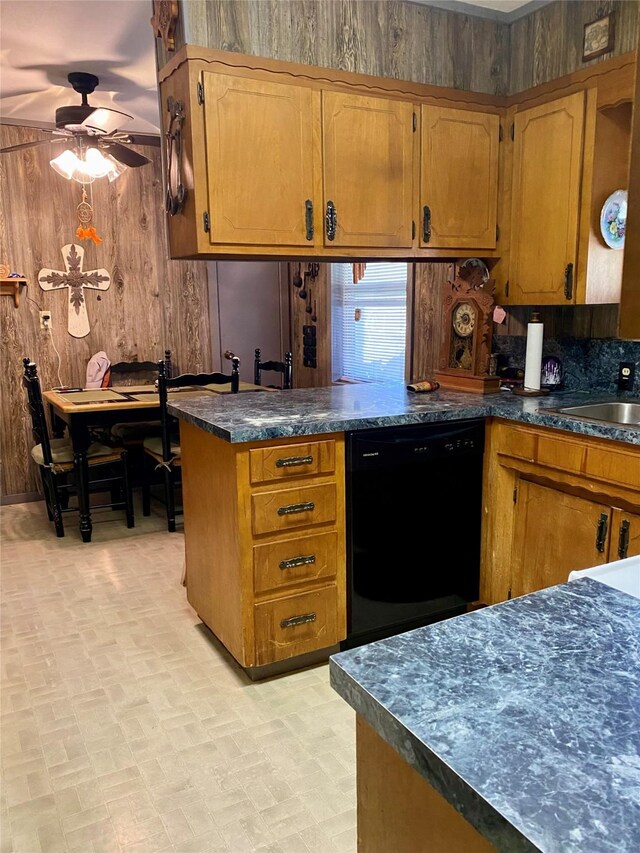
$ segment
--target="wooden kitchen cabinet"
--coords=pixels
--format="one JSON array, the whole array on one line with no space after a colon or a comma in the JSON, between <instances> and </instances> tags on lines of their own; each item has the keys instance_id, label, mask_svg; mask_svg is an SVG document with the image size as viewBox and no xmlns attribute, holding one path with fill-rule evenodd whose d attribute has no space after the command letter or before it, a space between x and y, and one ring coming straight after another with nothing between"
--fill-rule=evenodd
<instances>
[{"instance_id":1,"label":"wooden kitchen cabinet","mask_svg":"<svg viewBox=\"0 0 640 853\"><path fill-rule=\"evenodd\" d=\"M566 581L571 570L591 567L608 562L611 510L609 506L520 478L518 483L515 510L515 527L512 552L513 564L512 597L518 596Z\"/></svg>"},{"instance_id":2,"label":"wooden kitchen cabinet","mask_svg":"<svg viewBox=\"0 0 640 853\"><path fill-rule=\"evenodd\" d=\"M198 615L240 664L250 671L306 654L328 655L346 635L346 608L344 435L336 434L238 444L229 443L187 423L181 422L187 599Z\"/></svg>"},{"instance_id":3,"label":"wooden kitchen cabinet","mask_svg":"<svg viewBox=\"0 0 640 853\"><path fill-rule=\"evenodd\" d=\"M609 561L640 555L640 514L632 513L616 508L612 509Z\"/></svg>"},{"instance_id":4,"label":"wooden kitchen cabinet","mask_svg":"<svg viewBox=\"0 0 640 853\"><path fill-rule=\"evenodd\" d=\"M410 102L338 92L322 91L323 182L325 220L324 237L325 245L337 247L410 248L413 242L412 221L414 110Z\"/></svg>"},{"instance_id":5,"label":"wooden kitchen cabinet","mask_svg":"<svg viewBox=\"0 0 640 853\"><path fill-rule=\"evenodd\" d=\"M497 156L499 118L505 114L500 97L376 77L185 45L159 73L164 132L180 130L180 144L173 145L173 161L168 171L173 192L179 182L184 186L184 204L167 217L171 258L364 259L452 259L471 249L482 249L482 257L496 257L495 200L498 191ZM439 217L431 243L420 240L422 211L420 205L420 140L424 140L421 107L429 105L443 118L435 122L433 146L425 148L424 182L430 205ZM171 120L178 104L181 121Z\"/></svg>"},{"instance_id":6,"label":"wooden kitchen cabinet","mask_svg":"<svg viewBox=\"0 0 640 853\"><path fill-rule=\"evenodd\" d=\"M576 270L585 113L585 92L579 92L516 113L514 122L511 234L511 257L509 275L509 297L512 304L570 304L575 302L574 276Z\"/></svg>"},{"instance_id":7,"label":"wooden kitchen cabinet","mask_svg":"<svg viewBox=\"0 0 640 853\"><path fill-rule=\"evenodd\" d=\"M305 246L312 242L307 230L307 205L314 197L314 133L313 92L309 89L281 82L273 82L210 72L203 72L205 145L207 172L209 227L208 235L211 244L290 246Z\"/></svg>"},{"instance_id":8,"label":"wooden kitchen cabinet","mask_svg":"<svg viewBox=\"0 0 640 853\"><path fill-rule=\"evenodd\" d=\"M497 238L498 166L500 131L500 117L496 114L428 105L421 106L420 185L420 245L435 248L486 249L495 247Z\"/></svg>"},{"instance_id":9,"label":"wooden kitchen cabinet","mask_svg":"<svg viewBox=\"0 0 640 853\"><path fill-rule=\"evenodd\" d=\"M640 446L554 429L491 419L486 429L480 596L482 601L490 604L566 581L571 570L591 567L640 553Z\"/></svg>"}]
</instances>

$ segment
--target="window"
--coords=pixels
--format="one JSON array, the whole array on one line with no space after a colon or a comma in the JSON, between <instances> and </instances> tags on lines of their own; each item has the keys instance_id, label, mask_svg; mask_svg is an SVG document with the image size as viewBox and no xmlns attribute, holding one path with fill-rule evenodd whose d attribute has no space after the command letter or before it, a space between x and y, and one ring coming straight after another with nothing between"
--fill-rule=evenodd
<instances>
[{"instance_id":1,"label":"window","mask_svg":"<svg viewBox=\"0 0 640 853\"><path fill-rule=\"evenodd\" d=\"M404 263L367 263L364 277L357 284L353 284L353 266L349 262L331 265L332 331L332 377L334 381L342 379L356 381L403 382L405 377L405 364L407 283L408 265Z\"/></svg>"}]
</instances>

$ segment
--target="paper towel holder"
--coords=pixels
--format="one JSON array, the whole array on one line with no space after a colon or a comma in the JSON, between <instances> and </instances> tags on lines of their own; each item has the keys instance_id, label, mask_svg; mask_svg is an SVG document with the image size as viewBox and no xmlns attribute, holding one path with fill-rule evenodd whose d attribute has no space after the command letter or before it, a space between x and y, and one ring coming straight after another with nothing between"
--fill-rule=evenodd
<instances>
[{"instance_id":1,"label":"paper towel holder","mask_svg":"<svg viewBox=\"0 0 640 853\"><path fill-rule=\"evenodd\" d=\"M524 387L517 387L512 389L512 392L517 395L530 397L545 396L550 393L550 389L541 387L537 389ZM541 324L540 313L537 311L532 311L531 316L530 323L537 324Z\"/></svg>"}]
</instances>

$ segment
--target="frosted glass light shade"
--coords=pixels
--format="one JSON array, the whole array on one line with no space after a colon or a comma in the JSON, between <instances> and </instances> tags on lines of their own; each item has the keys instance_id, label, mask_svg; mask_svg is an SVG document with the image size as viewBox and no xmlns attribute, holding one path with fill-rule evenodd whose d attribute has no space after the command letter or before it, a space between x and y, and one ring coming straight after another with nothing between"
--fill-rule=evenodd
<instances>
[{"instance_id":1,"label":"frosted glass light shade","mask_svg":"<svg viewBox=\"0 0 640 853\"><path fill-rule=\"evenodd\" d=\"M49 161L52 168L64 178L69 180L73 178L74 174L80 163L79 159L74 151L67 149L57 157Z\"/></svg>"},{"instance_id":2,"label":"frosted glass light shade","mask_svg":"<svg viewBox=\"0 0 640 853\"><path fill-rule=\"evenodd\" d=\"M108 154L104 154L94 146L80 152L82 156L78 156L76 152L68 149L56 158L50 161L52 168L63 177L69 180L73 179L80 183L90 183L97 178L107 177L111 183L124 172L127 167Z\"/></svg>"},{"instance_id":3,"label":"frosted glass light shade","mask_svg":"<svg viewBox=\"0 0 640 853\"><path fill-rule=\"evenodd\" d=\"M100 151L97 148L91 147L84 152L84 157L79 159L78 172L82 172L91 180L95 178L104 177L108 174L111 165Z\"/></svg>"}]
</instances>

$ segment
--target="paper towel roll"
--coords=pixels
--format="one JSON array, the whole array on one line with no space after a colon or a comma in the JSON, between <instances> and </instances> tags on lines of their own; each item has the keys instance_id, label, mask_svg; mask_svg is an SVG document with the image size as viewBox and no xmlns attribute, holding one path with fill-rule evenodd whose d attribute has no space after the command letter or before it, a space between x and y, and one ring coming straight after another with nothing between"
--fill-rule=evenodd
<instances>
[{"instance_id":1,"label":"paper towel roll","mask_svg":"<svg viewBox=\"0 0 640 853\"><path fill-rule=\"evenodd\" d=\"M540 390L541 384L541 367L544 324L540 321L540 315L536 312L532 312L530 321L527 327L527 339L526 348L525 367L524 388L532 390Z\"/></svg>"}]
</instances>

